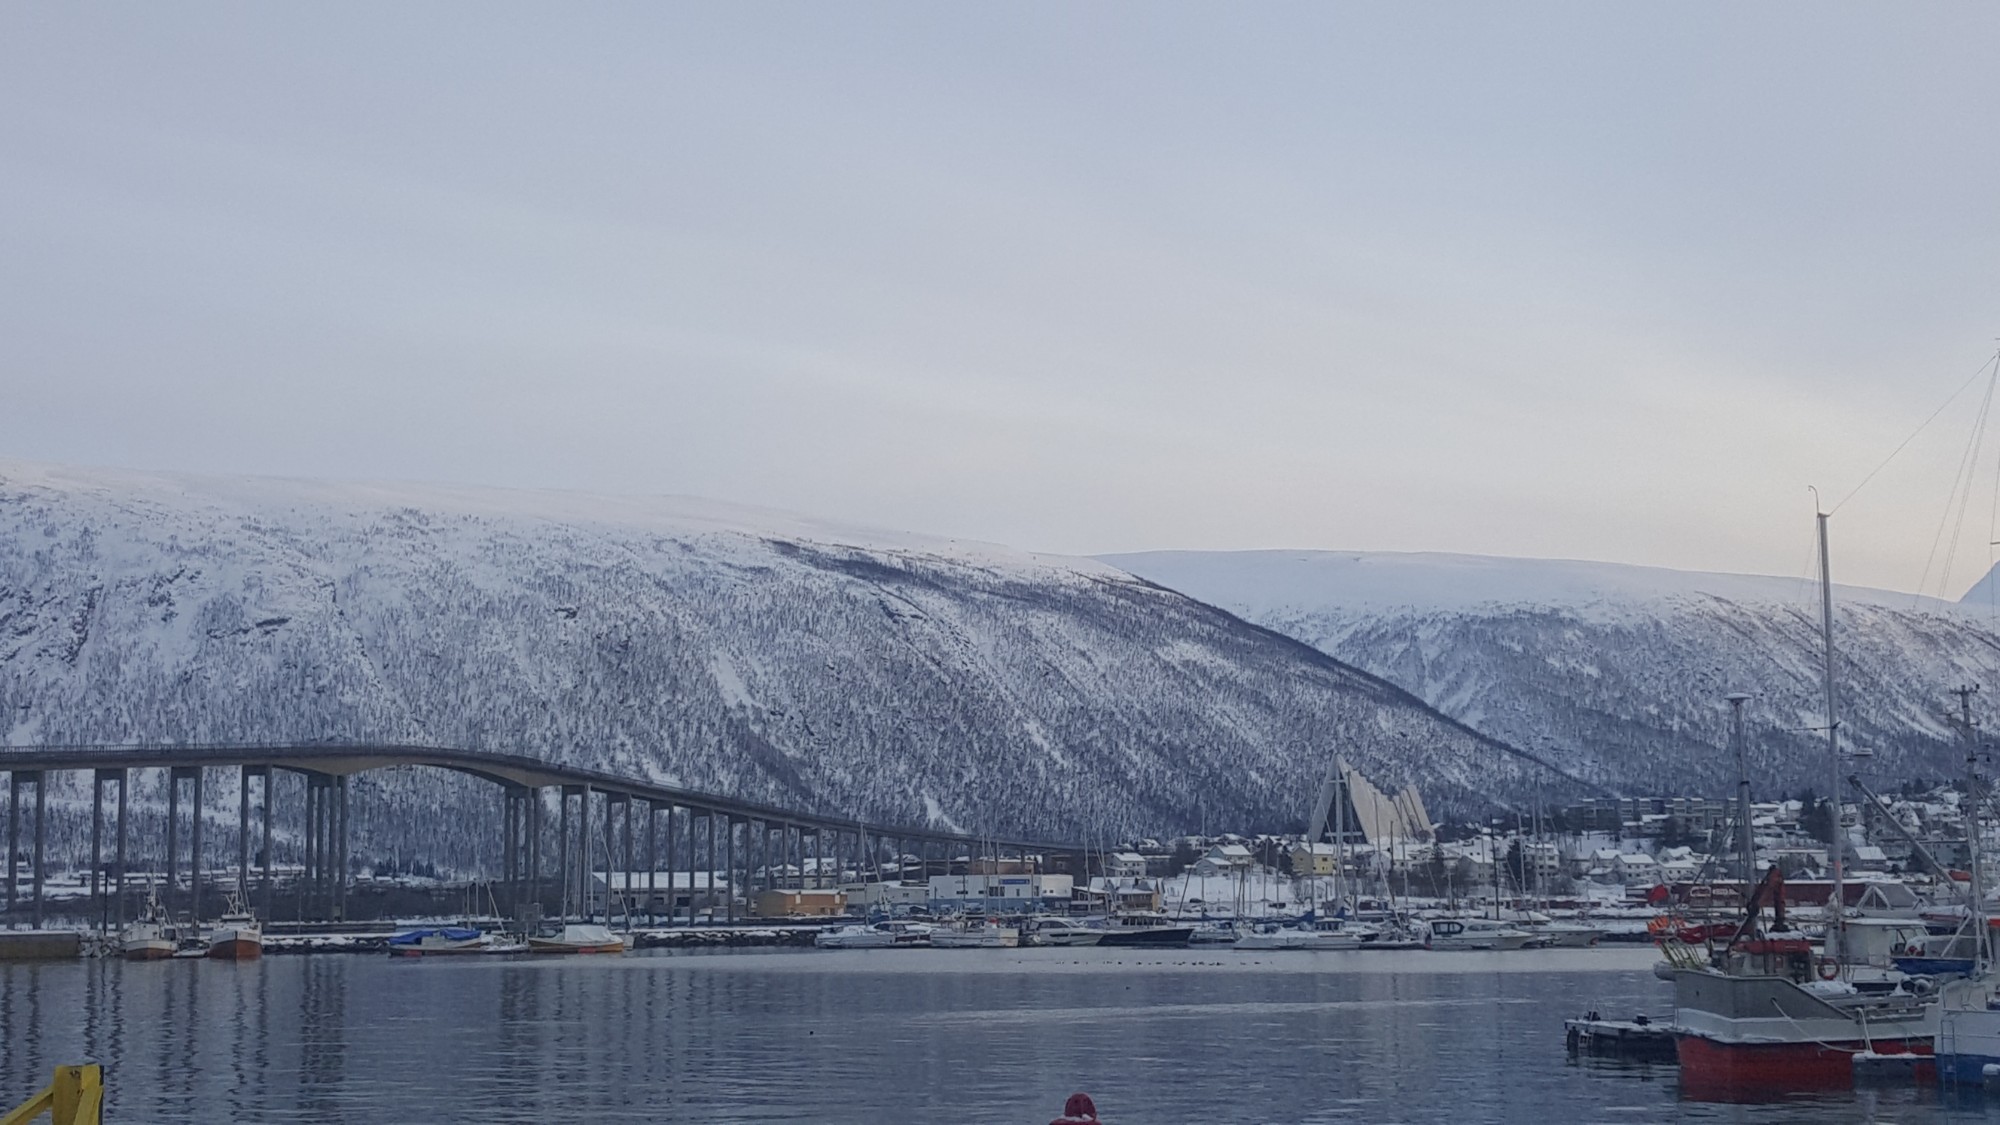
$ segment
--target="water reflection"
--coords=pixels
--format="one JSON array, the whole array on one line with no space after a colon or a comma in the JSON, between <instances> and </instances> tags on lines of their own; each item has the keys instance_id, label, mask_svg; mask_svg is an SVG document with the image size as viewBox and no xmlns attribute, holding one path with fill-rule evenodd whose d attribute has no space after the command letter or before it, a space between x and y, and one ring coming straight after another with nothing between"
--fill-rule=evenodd
<instances>
[{"instance_id":1,"label":"water reflection","mask_svg":"<svg viewBox=\"0 0 2000 1125\"><path fill-rule=\"evenodd\" d=\"M1041 1122L1075 1089L1089 1089L1114 1122L1548 1121L1582 1119L1742 1121L2000 1120L1985 1104L1943 1103L1932 1091L1890 1088L1806 1103L1730 1107L1682 1101L1674 1068L1567 1059L1560 1019L1583 1009L1657 1011L1664 997L1643 956L1616 952L1583 962L1530 955L1305 955L1264 957L1037 951L742 952L545 960L270 957L257 963L84 963L0 966L0 1082L9 1093L37 1087L56 1062L90 1058L106 1064L112 1119L299 1122L628 1120Z\"/></svg>"}]
</instances>

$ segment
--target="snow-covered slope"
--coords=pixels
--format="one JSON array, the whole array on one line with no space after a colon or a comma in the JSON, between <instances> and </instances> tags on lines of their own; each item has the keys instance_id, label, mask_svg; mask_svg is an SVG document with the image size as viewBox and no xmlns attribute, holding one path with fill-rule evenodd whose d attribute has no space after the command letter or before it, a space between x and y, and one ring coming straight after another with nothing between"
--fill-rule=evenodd
<instances>
[{"instance_id":1,"label":"snow-covered slope","mask_svg":"<svg viewBox=\"0 0 2000 1125\"><path fill-rule=\"evenodd\" d=\"M1598 563L1395 553L1266 551L1262 552L1158 552L1104 557L1104 561L1312 644L1331 655L1384 677L1485 733L1542 752L1578 775L1626 792L1718 791L1727 776L1724 694L1735 689L1759 694L1749 706L1755 768L1764 784L1825 789L1816 585L1806 580L1695 573ZM1888 778L1946 775L1958 768L1939 717L1951 688L1966 681L2000 689L2000 633L1990 615L1935 600L1860 588L1837 587L1837 651L1845 737L1877 752L1866 771Z\"/></svg>"},{"instance_id":2,"label":"snow-covered slope","mask_svg":"<svg viewBox=\"0 0 2000 1125\"><path fill-rule=\"evenodd\" d=\"M419 487L188 478L0 462L0 734L13 744L365 738L504 748L807 809L1059 838L1106 840L1127 832L1276 825L1300 819L1331 753L1342 752L1390 786L1414 779L1434 805L1467 807L1546 790L1550 780L1533 763L1442 718L1400 691L1299 644L1098 562L828 525L694 501Z\"/></svg>"}]
</instances>

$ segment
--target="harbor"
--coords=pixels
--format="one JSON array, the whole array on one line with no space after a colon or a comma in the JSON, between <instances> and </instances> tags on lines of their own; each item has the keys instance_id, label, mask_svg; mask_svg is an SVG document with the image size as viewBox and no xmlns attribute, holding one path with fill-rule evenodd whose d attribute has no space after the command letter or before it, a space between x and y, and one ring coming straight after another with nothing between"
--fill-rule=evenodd
<instances>
[{"instance_id":1,"label":"harbor","mask_svg":"<svg viewBox=\"0 0 2000 1125\"><path fill-rule=\"evenodd\" d=\"M530 1121L581 1113L605 1121L657 1120L666 1107L694 1119L852 1123L951 1116L983 1122L1036 1121L1033 1111L1070 1093L1064 1059L1103 1058L1087 1072L1091 1093L1126 1120L1304 1120L1345 1109L1359 1118L1530 1120L1529 1107L1587 1117L1634 1099L1614 1074L1571 1066L1538 1027L1560 1022L1566 996L1599 995L1607 1005L1653 992L1643 952L1630 948L1590 951L1584 968L1563 967L1552 953L1224 955L1201 951L1027 949L890 954L776 948L698 951L638 950L616 958L514 958L268 957L256 964L141 965L110 960L0 966L0 1033L13 1047L0 1062L0 1079L26 1091L60 1060L88 1056L106 1066L109 1120L174 1120L192 1106L221 1105L239 1119ZM1464 1078L1452 1092L1397 1077L1398 1061L1419 1050ZM1256 1083L1191 1084L1189 1074L1222 1065L1258 1073ZM1228 1061L1214 1058L1217 1036L1235 1027ZM1658 1110L1673 1112L1672 1090L1656 1088ZM476 1081L437 1083L443 1067ZM978 1086L977 1109L967 1110L967 1085ZM595 1081L573 1081L585 1059Z\"/></svg>"}]
</instances>

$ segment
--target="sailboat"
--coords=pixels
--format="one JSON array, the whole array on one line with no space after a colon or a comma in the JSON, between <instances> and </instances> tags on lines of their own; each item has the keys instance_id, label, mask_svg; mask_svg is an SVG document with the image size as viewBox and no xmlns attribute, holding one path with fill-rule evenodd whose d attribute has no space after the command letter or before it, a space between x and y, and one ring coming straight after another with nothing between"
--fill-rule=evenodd
<instances>
[{"instance_id":1,"label":"sailboat","mask_svg":"<svg viewBox=\"0 0 2000 1125\"><path fill-rule=\"evenodd\" d=\"M1967 926L1971 935L1973 971L1965 977L1948 982L1940 991L1938 1036L1935 1051L1940 1081L1985 1087L1987 1074L2000 1075L2000 977L1996 977L1992 957L1992 941L1985 909L1981 859L1982 835L1978 826L1983 805L1976 771L1977 741L1974 737L1969 698L1976 688L1959 688L1960 702L1959 732L1967 745L1967 789L1964 820L1969 856L1970 881Z\"/></svg>"},{"instance_id":2,"label":"sailboat","mask_svg":"<svg viewBox=\"0 0 2000 1125\"><path fill-rule=\"evenodd\" d=\"M1827 904L1824 953L1815 959L1806 935L1786 922L1782 872L1774 866L1749 894L1742 917L1721 946L1707 942L1707 955L1671 936L1661 940L1675 992L1676 1046L1683 1090L1698 1098L1732 1099L1748 1095L1852 1088L1857 1055L1931 1055L1938 1026L1938 1004L1900 986L1888 992L1862 992L1848 979L1843 953L1844 899L1839 800L1841 773L1834 677L1832 598L1825 513L1817 515L1828 752L1833 781L1832 893ZM1768 904L1774 924L1763 927L1761 915Z\"/></svg>"},{"instance_id":3,"label":"sailboat","mask_svg":"<svg viewBox=\"0 0 2000 1125\"><path fill-rule=\"evenodd\" d=\"M530 953L547 954L614 954L626 952L626 943L623 937L613 933L607 926L585 923L566 923L555 933L531 936L527 942Z\"/></svg>"}]
</instances>

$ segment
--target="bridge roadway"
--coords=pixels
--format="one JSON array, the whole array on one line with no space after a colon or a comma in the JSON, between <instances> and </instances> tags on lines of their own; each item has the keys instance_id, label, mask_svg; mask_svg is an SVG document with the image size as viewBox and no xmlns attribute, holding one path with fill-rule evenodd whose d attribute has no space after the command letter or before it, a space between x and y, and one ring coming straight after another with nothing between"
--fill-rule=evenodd
<instances>
[{"instance_id":1,"label":"bridge roadway","mask_svg":"<svg viewBox=\"0 0 2000 1125\"><path fill-rule=\"evenodd\" d=\"M557 917L644 913L651 923L663 912L671 926L684 906L691 925L701 901L732 923L755 881L768 891L825 888L849 863L863 880L877 879L892 862L899 877L912 854L929 874L939 851L948 872L952 854L1037 856L1045 868L1084 874L1088 849L1083 844L986 837L916 826L880 824L795 811L510 753L416 744L308 743L0 747L0 770L8 774L6 911L17 907L24 786L33 788L29 897L34 925L43 925L46 872L46 774L62 771L92 772L90 911L101 927L123 926L133 889L128 880L127 794L133 769L167 769L167 810L162 855L167 910L202 919L203 821L208 774L234 768L239 792L237 867L240 889L250 894L253 784L260 797L259 872L251 902L268 921L273 903L274 771L289 771L305 778L299 833L301 869L294 886L301 921L344 921L349 878L347 778L368 771L413 766L448 770L493 782L501 790L499 904L512 916L542 914L544 900L554 901ZM543 864L545 790L558 796L555 871ZM106 790L116 787L111 864L105 864ZM633 805L644 804L644 863L636 863ZM179 848L187 841L189 877L184 902L180 897ZM182 831L180 801L185 787L191 812ZM602 838L592 836L593 806L601 812ZM664 901L658 884L662 857L669 880ZM623 813L623 841L619 849L617 818Z\"/></svg>"}]
</instances>

